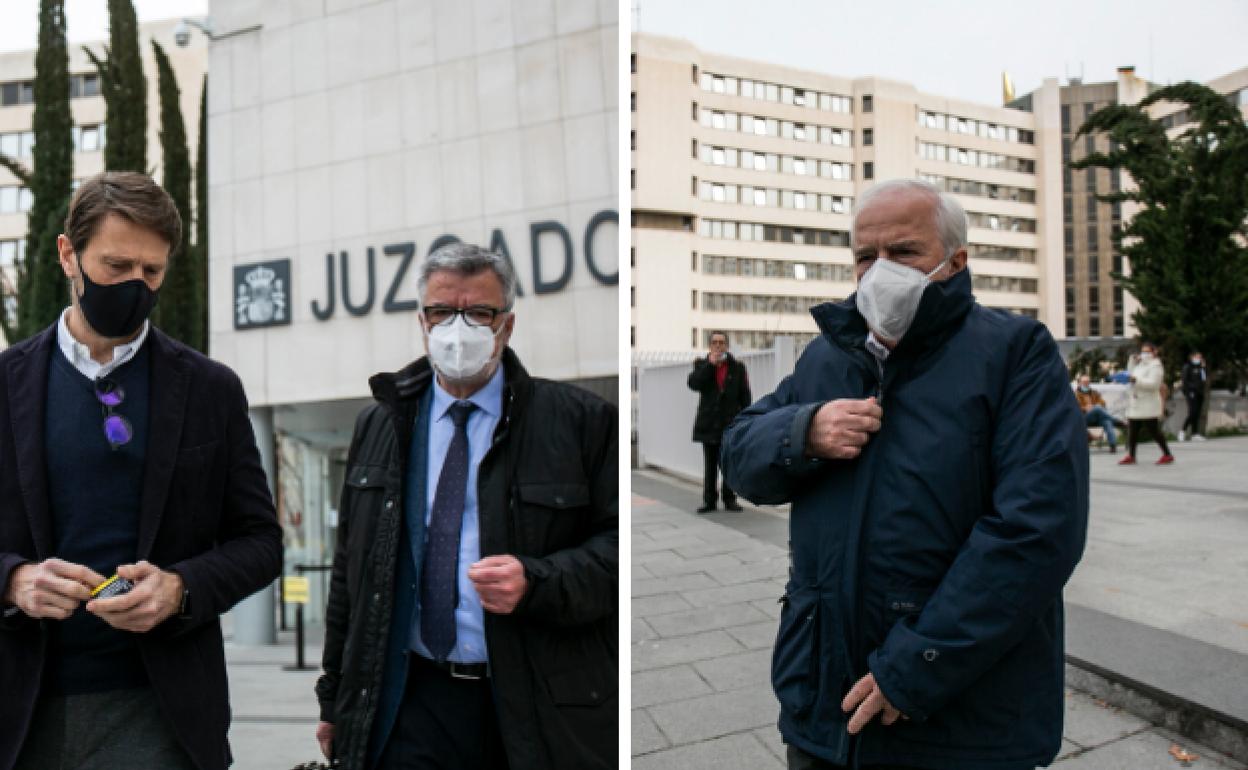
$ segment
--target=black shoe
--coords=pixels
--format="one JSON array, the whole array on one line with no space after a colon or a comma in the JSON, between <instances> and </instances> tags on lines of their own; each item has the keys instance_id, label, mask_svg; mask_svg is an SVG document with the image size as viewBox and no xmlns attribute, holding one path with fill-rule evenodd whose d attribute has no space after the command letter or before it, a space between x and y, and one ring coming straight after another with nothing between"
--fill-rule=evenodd
<instances>
[{"instance_id":1,"label":"black shoe","mask_svg":"<svg viewBox=\"0 0 1248 770\"><path fill-rule=\"evenodd\" d=\"M744 511L742 507L734 501L730 503L725 503L725 510L733 512L739 512Z\"/></svg>"},{"instance_id":2,"label":"black shoe","mask_svg":"<svg viewBox=\"0 0 1248 770\"><path fill-rule=\"evenodd\" d=\"M696 513L703 514L713 512L716 510L716 506L713 504L709 505L705 505L697 509Z\"/></svg>"},{"instance_id":3,"label":"black shoe","mask_svg":"<svg viewBox=\"0 0 1248 770\"><path fill-rule=\"evenodd\" d=\"M1116 452L1116 445L1110 445L1109 450L1110 454L1115 454Z\"/></svg>"}]
</instances>

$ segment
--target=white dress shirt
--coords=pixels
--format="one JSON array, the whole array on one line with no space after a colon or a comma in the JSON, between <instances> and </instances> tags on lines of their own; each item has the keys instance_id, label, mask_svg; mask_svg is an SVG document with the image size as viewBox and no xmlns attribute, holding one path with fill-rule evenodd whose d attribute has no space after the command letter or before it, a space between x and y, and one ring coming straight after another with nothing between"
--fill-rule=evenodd
<instances>
[{"instance_id":1,"label":"white dress shirt","mask_svg":"<svg viewBox=\"0 0 1248 770\"><path fill-rule=\"evenodd\" d=\"M58 324L57 337L60 348L66 358L79 372L92 381L107 375L133 358L144 343L150 327L150 322L145 320L137 337L130 342L114 346L112 359L108 363L100 364L92 358L89 348L74 338L68 327L67 318L72 308L67 308L62 314Z\"/></svg>"}]
</instances>

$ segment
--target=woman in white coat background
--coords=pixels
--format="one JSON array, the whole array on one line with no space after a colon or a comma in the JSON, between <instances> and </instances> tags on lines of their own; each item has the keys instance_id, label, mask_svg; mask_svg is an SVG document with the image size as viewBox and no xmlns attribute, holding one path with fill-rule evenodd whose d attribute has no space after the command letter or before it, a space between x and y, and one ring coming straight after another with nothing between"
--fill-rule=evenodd
<instances>
[{"instance_id":1,"label":"woman in white coat background","mask_svg":"<svg viewBox=\"0 0 1248 770\"><path fill-rule=\"evenodd\" d=\"M1156 353L1156 346L1146 341L1141 346L1139 355L1132 357L1128 365L1129 378L1127 415L1128 423L1128 453L1118 464L1125 465L1134 464L1137 444L1143 430L1148 428L1163 453L1157 461L1158 465L1170 464L1175 460L1168 448L1162 425L1164 411L1161 391L1164 381L1164 369Z\"/></svg>"}]
</instances>

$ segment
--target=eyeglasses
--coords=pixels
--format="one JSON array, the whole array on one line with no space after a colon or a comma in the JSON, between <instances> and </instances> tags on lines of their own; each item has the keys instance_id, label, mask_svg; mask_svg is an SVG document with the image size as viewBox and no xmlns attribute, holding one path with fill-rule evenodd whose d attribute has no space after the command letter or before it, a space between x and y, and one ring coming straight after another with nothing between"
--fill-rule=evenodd
<instances>
[{"instance_id":1,"label":"eyeglasses","mask_svg":"<svg viewBox=\"0 0 1248 770\"><path fill-rule=\"evenodd\" d=\"M103 426L104 433L111 449L115 450L133 440L133 428L125 417L112 411L124 401L125 393L121 385L107 378L100 378L95 381L94 392L97 401L101 404L104 417Z\"/></svg>"},{"instance_id":2,"label":"eyeglasses","mask_svg":"<svg viewBox=\"0 0 1248 770\"><path fill-rule=\"evenodd\" d=\"M509 312L505 309L479 305L460 309L445 305L432 305L424 307L423 314L426 320L433 326L443 325L452 322L456 316L462 316L469 326L490 326L498 315Z\"/></svg>"}]
</instances>

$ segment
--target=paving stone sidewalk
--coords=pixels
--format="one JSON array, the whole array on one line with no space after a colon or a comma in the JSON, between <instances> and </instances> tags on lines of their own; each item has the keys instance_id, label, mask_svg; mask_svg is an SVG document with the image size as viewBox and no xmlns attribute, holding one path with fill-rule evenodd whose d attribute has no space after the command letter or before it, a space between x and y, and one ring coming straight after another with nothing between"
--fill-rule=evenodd
<instances>
[{"instance_id":1,"label":"paving stone sidewalk","mask_svg":"<svg viewBox=\"0 0 1248 770\"><path fill-rule=\"evenodd\" d=\"M632 767L636 770L675 768L682 770L761 770L784 767L784 749L775 726L778 708L769 683L770 656L788 564L785 550L662 501L635 494L632 500ZM1119 710L1104 705L1084 693L1068 689L1063 751L1053 766L1065 770L1169 770L1182 767L1247 770L1245 766ZM1200 758L1185 764L1175 759L1168 750L1175 744ZM672 481L677 498L691 495Z\"/></svg>"}]
</instances>

